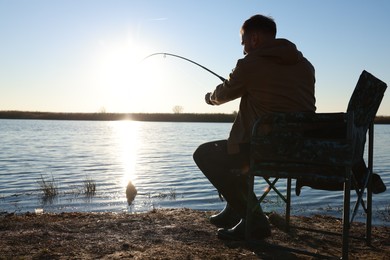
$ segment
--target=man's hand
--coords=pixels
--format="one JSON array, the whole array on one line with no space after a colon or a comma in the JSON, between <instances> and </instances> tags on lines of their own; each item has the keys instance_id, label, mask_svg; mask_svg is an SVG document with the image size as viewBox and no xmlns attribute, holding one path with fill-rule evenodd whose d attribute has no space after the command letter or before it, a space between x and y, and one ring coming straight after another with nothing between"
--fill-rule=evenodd
<instances>
[{"instance_id":1,"label":"man's hand","mask_svg":"<svg viewBox=\"0 0 390 260\"><path fill-rule=\"evenodd\" d=\"M210 92L205 95L205 99L206 103L210 105L214 105L211 101L210 96L211 98L212 93Z\"/></svg>"}]
</instances>

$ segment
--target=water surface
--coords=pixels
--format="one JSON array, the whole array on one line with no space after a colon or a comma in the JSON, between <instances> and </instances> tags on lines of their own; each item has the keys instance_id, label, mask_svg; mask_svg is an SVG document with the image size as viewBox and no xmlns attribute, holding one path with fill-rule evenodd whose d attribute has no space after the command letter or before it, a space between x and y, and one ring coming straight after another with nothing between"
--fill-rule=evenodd
<instances>
[{"instance_id":1,"label":"water surface","mask_svg":"<svg viewBox=\"0 0 390 260\"><path fill-rule=\"evenodd\" d=\"M198 169L192 159L192 154L199 144L213 140L226 139L231 127L231 123L195 123L116 121L66 121L44 120L0 120L0 211L15 212L33 212L40 207L46 212L96 211L131 212L147 211L154 208L169 207L185 207L202 210L214 210L221 209L225 203L220 201L217 192ZM342 192L327 192L303 188L301 196L292 196L294 214L328 213L340 216L342 205ZM375 129L375 171L381 175L388 187L390 183L390 141L390 127L386 125L377 125ZM385 223L383 216L390 216L390 204L387 198L389 191L374 196L374 223ZM59 194L53 198L45 198L39 183L43 179L49 181L54 180ZM263 206L266 211L274 210L283 212L282 204L273 194ZM126 199L125 189L130 180L137 189L138 193L133 203L129 206ZM93 197L86 195L84 185L86 180L96 183L96 192ZM264 189L259 179L257 189Z\"/></svg>"}]
</instances>

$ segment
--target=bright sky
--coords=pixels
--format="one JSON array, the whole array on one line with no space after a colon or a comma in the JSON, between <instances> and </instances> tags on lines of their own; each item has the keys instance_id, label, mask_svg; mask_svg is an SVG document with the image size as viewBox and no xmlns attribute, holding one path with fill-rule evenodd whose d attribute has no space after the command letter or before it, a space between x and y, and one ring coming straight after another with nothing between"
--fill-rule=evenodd
<instances>
[{"instance_id":1,"label":"bright sky","mask_svg":"<svg viewBox=\"0 0 390 260\"><path fill-rule=\"evenodd\" d=\"M321 1L302 0L294 1L246 1L198 0L194 1L172 0L151 1L129 0L33 0L0 0L0 110L14 110L64 112L98 112L104 108L107 112L172 112L173 106L182 106L186 113L230 113L238 109L238 101L215 107L204 104L204 95L221 82L218 78L191 63L172 57L154 56L143 61L144 57L156 52L168 52L194 60L226 78L242 55L239 30L244 20L257 13L273 16L278 26L278 37L292 40L316 68L316 92L318 112L345 111L350 97L362 70L367 70L390 85L390 1L385 0L367 1L355 0L341 1L337 0ZM390 88L381 104L378 115L390 115Z\"/></svg>"}]
</instances>

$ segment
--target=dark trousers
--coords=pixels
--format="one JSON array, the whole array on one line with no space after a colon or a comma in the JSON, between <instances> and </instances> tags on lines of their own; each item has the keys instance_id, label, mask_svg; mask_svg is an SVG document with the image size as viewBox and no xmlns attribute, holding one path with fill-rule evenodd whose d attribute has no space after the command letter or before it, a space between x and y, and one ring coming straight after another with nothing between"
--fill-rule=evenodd
<instances>
[{"instance_id":1,"label":"dark trousers","mask_svg":"<svg viewBox=\"0 0 390 260\"><path fill-rule=\"evenodd\" d=\"M249 163L250 159L249 154L249 144L240 146L240 152L236 154L227 154L227 140L219 140L200 145L194 153L193 158L199 168L208 179L223 196L229 205L243 218L245 218L246 214L248 191L246 176L239 173L246 172L249 168ZM259 204L258 205L254 205L256 214L264 215Z\"/></svg>"}]
</instances>

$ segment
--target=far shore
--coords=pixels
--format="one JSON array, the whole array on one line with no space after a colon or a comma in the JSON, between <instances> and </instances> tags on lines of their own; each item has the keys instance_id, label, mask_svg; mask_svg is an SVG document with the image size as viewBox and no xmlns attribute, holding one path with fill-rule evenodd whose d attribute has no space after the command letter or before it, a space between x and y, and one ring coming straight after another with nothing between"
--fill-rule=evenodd
<instances>
[{"instance_id":1,"label":"far shore","mask_svg":"<svg viewBox=\"0 0 390 260\"><path fill-rule=\"evenodd\" d=\"M117 121L122 120L145 121L168 122L225 122L229 123L234 121L236 113L227 114L223 113L146 113L77 113L55 112L24 111L0 111L0 119L24 119L47 120L74 120L97 121ZM377 116L375 119L375 124L390 124L390 116Z\"/></svg>"},{"instance_id":2,"label":"far shore","mask_svg":"<svg viewBox=\"0 0 390 260\"><path fill-rule=\"evenodd\" d=\"M235 114L226 114L220 113L214 114L178 113L71 113L49 112L40 112L18 111L0 111L0 119L25 119L48 120L75 120L98 121L117 121L122 120L145 121L168 122L234 122Z\"/></svg>"}]
</instances>

